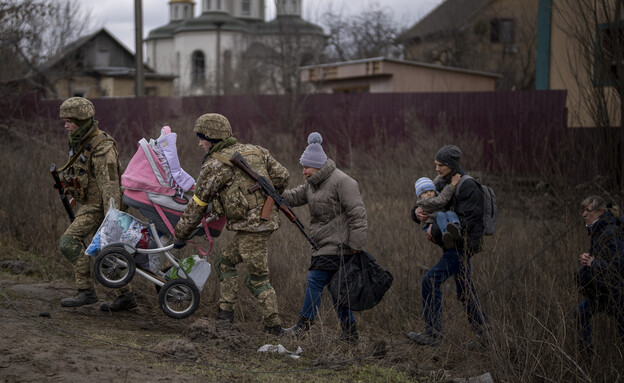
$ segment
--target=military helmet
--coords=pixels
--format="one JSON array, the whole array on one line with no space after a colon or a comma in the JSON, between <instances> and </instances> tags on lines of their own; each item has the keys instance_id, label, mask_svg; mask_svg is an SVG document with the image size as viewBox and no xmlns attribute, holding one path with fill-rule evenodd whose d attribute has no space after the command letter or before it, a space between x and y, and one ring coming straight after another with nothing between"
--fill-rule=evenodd
<instances>
[{"instance_id":1,"label":"military helmet","mask_svg":"<svg viewBox=\"0 0 624 383\"><path fill-rule=\"evenodd\" d=\"M225 116L214 113L208 113L210 114L205 114L198 118L195 124L193 131L202 135L210 139L223 139L232 137L232 131L230 123Z\"/></svg>"},{"instance_id":2,"label":"military helmet","mask_svg":"<svg viewBox=\"0 0 624 383\"><path fill-rule=\"evenodd\" d=\"M86 120L93 117L95 113L95 109L92 103L88 99L81 97L73 97L69 98L62 103L60 107L60 118L65 118L79 120Z\"/></svg>"}]
</instances>

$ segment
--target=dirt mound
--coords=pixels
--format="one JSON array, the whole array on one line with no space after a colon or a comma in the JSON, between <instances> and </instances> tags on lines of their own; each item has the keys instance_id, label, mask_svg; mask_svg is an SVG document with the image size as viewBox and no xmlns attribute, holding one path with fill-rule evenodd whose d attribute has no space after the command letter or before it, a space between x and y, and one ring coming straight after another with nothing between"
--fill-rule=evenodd
<instances>
[{"instance_id":1,"label":"dirt mound","mask_svg":"<svg viewBox=\"0 0 624 383\"><path fill-rule=\"evenodd\" d=\"M199 342L208 346L224 348L230 351L239 351L252 349L256 346L252 341L237 325L222 320L200 319L193 323L187 328L186 333L187 337L194 342Z\"/></svg>"}]
</instances>

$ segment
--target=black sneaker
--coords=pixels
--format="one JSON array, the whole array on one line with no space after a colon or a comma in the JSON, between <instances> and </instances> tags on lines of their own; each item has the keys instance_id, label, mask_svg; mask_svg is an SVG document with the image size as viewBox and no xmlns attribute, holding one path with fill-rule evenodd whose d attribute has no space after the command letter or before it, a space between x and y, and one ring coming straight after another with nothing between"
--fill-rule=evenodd
<instances>
[{"instance_id":1,"label":"black sneaker","mask_svg":"<svg viewBox=\"0 0 624 383\"><path fill-rule=\"evenodd\" d=\"M413 333L415 332L411 332L407 334L407 338L415 343L420 345L433 346L438 346L442 340L442 336L438 334L434 334L425 332Z\"/></svg>"},{"instance_id":2,"label":"black sneaker","mask_svg":"<svg viewBox=\"0 0 624 383\"><path fill-rule=\"evenodd\" d=\"M447 231L443 233L442 238L442 242L444 246L444 249L450 249L454 248L455 245L453 236L452 235L450 232Z\"/></svg>"},{"instance_id":3,"label":"black sneaker","mask_svg":"<svg viewBox=\"0 0 624 383\"><path fill-rule=\"evenodd\" d=\"M447 224L446 232L447 232L451 234L453 240L458 240L462 238L461 229L460 225L457 223L452 222Z\"/></svg>"},{"instance_id":4,"label":"black sneaker","mask_svg":"<svg viewBox=\"0 0 624 383\"><path fill-rule=\"evenodd\" d=\"M106 301L99 306L102 311L110 311L114 312L131 309L137 307L136 299L133 293L127 293L119 296L112 302Z\"/></svg>"},{"instance_id":5,"label":"black sneaker","mask_svg":"<svg viewBox=\"0 0 624 383\"><path fill-rule=\"evenodd\" d=\"M95 303L99 300L95 292L94 288L89 288L87 289L79 289L76 295L72 297L61 299L61 307L77 307L81 306Z\"/></svg>"},{"instance_id":6,"label":"black sneaker","mask_svg":"<svg viewBox=\"0 0 624 383\"><path fill-rule=\"evenodd\" d=\"M302 335L309 331L312 321L308 318L301 316L295 325L289 328L285 328L284 330L287 335L301 336Z\"/></svg>"}]
</instances>

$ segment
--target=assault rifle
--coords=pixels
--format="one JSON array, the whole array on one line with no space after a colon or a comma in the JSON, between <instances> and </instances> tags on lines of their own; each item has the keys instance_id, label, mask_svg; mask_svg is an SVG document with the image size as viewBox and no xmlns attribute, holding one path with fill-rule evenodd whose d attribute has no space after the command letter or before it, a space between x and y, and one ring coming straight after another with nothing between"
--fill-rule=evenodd
<instances>
[{"instance_id":1,"label":"assault rifle","mask_svg":"<svg viewBox=\"0 0 624 383\"><path fill-rule=\"evenodd\" d=\"M303 224L301 222L296 216L288 204L274 188L266 178L258 174L251 168L242 155L238 151L228 160L234 165L256 181L256 184L251 186L248 190L249 194L261 189L266 193L266 200L263 205L261 211L261 219L268 220L272 208L274 204L277 204L278 208L284 213L289 220L297 226L300 231L306 238L316 251L320 248L318 246L313 240L305 231Z\"/></svg>"},{"instance_id":2,"label":"assault rifle","mask_svg":"<svg viewBox=\"0 0 624 383\"><path fill-rule=\"evenodd\" d=\"M54 187L58 190L64 207L66 211L71 222L74 222L75 216L73 210L73 206L75 206L75 201L73 198L69 199L65 193L63 185L60 179L59 174L54 163L53 163L50 169L50 172L54 180Z\"/></svg>"}]
</instances>

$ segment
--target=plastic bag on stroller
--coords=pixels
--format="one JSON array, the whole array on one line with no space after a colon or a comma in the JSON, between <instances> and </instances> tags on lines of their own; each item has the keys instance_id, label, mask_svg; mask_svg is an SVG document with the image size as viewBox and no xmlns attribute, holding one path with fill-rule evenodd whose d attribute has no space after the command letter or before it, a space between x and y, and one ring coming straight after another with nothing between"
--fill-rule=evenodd
<instances>
[{"instance_id":1,"label":"plastic bag on stroller","mask_svg":"<svg viewBox=\"0 0 624 383\"><path fill-rule=\"evenodd\" d=\"M127 213L120 211L116 207L113 199L111 197L108 211L103 221L94 236L92 241L85 251L88 256L96 256L103 248L112 243L123 243L135 247L147 247L149 240L148 225L140 220Z\"/></svg>"},{"instance_id":2,"label":"plastic bag on stroller","mask_svg":"<svg viewBox=\"0 0 624 383\"><path fill-rule=\"evenodd\" d=\"M203 287L209 276L211 271L211 264L204 258L200 257L197 255L193 255L183 259L179 263L187 275L191 277L200 291L202 291ZM176 268L170 268L165 275L168 279L174 279L179 278Z\"/></svg>"}]
</instances>

